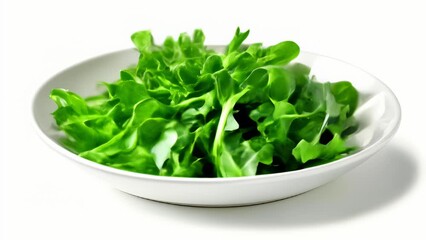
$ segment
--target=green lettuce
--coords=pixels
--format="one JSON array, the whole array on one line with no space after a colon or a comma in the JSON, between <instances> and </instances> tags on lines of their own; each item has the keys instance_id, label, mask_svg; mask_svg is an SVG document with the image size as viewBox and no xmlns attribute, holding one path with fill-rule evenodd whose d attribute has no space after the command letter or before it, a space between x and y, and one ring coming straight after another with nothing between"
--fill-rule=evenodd
<instances>
[{"instance_id":1,"label":"green lettuce","mask_svg":"<svg viewBox=\"0 0 426 240\"><path fill-rule=\"evenodd\" d=\"M319 83L310 73L309 67L299 63L291 63L299 54L299 46L291 41L285 41L265 48L259 43L243 45L250 31L242 32L239 28L223 53L215 52L204 45L205 36L201 30L195 30L193 36L183 33L175 40L168 36L162 45L156 45L150 31L135 32L131 38L140 54L139 60L135 66L121 71L119 80L105 84L105 93L85 99L65 89L52 89L50 97L59 106L53 114L57 125L66 135L64 146L82 157L107 166L142 173L165 176L194 177L235 177L291 171L330 162L342 158L355 149L344 141L358 126L352 115L357 107L358 93L349 81Z\"/></svg>"}]
</instances>

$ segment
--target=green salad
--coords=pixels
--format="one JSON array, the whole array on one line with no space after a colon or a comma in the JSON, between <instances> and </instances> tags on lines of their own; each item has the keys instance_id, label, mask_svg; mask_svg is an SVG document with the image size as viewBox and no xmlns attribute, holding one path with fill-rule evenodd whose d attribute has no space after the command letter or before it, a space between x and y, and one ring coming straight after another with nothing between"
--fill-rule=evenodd
<instances>
[{"instance_id":1,"label":"green salad","mask_svg":"<svg viewBox=\"0 0 426 240\"><path fill-rule=\"evenodd\" d=\"M204 46L205 36L201 30L195 30L192 37L182 32L177 40L167 37L162 45L156 45L150 31L135 32L131 38L140 54L138 63L120 72L120 79L111 83L104 82L105 93L86 98L65 89L52 89L50 96L58 107L53 116L59 129L66 134L62 144L82 157L101 164L134 172L165 176L190 177L238 177L283 172L301 169L334 161L343 157L355 150L357 146L348 146L345 139L357 129L357 123L353 116L358 100L358 92L349 81L333 82L320 82L310 75L310 67L293 61L300 52L299 46L291 41L285 41L265 48L261 43L243 44L250 31L242 32L238 28L233 38L222 53Z\"/></svg>"}]
</instances>

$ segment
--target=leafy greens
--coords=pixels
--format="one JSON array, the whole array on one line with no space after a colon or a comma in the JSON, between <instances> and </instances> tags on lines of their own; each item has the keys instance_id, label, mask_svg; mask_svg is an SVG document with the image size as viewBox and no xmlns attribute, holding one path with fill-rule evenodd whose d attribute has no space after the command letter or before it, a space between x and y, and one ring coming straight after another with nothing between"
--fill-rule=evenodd
<instances>
[{"instance_id":1,"label":"leafy greens","mask_svg":"<svg viewBox=\"0 0 426 240\"><path fill-rule=\"evenodd\" d=\"M345 138L356 130L357 123L352 115L357 106L358 92L348 81L320 83L310 76L310 68L302 64L290 62L299 55L299 46L291 41L286 41L264 48L261 43L242 45L250 31L241 32L239 27L224 53L215 52L204 45L205 36L201 30L195 30L192 38L183 32L176 41L168 36L162 45L155 45L150 31L135 32L131 38L140 54L137 65L121 71L119 80L104 84L107 90L102 94L85 99L74 93L64 89L52 89L50 97L59 107L53 114L59 129L66 133L65 146L82 157L104 165L135 172L166 176L193 177L234 177L290 171L334 161L350 153L355 148L346 145Z\"/></svg>"}]
</instances>

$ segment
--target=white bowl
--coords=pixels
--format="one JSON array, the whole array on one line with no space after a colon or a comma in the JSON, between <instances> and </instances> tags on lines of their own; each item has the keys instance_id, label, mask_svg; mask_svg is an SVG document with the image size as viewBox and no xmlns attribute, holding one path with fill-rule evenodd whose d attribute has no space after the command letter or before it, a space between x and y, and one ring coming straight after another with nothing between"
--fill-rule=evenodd
<instances>
[{"instance_id":1,"label":"white bowl","mask_svg":"<svg viewBox=\"0 0 426 240\"><path fill-rule=\"evenodd\" d=\"M50 91L54 88L65 88L85 96L92 95L99 92L98 85L99 81L114 81L119 78L119 71L138 62L138 52L132 49L128 49L96 57L73 66L59 73L47 81L36 93L33 104L33 113L37 131L43 140L53 149L97 175L108 181L116 188L125 192L148 199L175 204L198 206L239 206L263 203L282 199L303 193L327 183L362 163L382 148L391 138L395 133L400 123L400 106L395 96L387 86L373 76L354 66L331 58L309 53L302 53L294 62L300 62L311 67L311 74L315 75L319 81L333 81L349 80L361 92L359 107L355 114L360 123L360 130L351 137L350 141L362 147L360 151L339 160L327 164L295 171L248 177L228 178L185 178L156 176L131 172L108 167L82 158L62 147L58 139L63 135L57 130L51 113L56 109L56 105L49 98Z\"/></svg>"}]
</instances>

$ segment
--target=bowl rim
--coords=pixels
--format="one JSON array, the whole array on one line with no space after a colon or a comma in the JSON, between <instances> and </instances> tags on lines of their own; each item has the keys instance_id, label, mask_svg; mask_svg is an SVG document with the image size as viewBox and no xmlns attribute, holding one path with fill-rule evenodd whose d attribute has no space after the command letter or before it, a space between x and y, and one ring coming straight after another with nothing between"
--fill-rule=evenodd
<instances>
[{"instance_id":1,"label":"bowl rim","mask_svg":"<svg viewBox=\"0 0 426 240\"><path fill-rule=\"evenodd\" d=\"M78 163L104 172L127 177L155 181L170 182L193 183L218 183L241 182L256 180L263 180L273 178L292 177L296 175L307 174L319 171L338 167L348 162L353 161L371 156L385 146L387 142L391 140L399 128L401 120L401 106L395 94L385 83L375 76L362 68L337 58L332 57L307 51L301 51L300 54L324 58L342 63L359 71L374 79L379 84L385 88L391 99L395 112L394 120L390 130L383 136L376 141L362 149L340 159L328 163L302 169L284 172L249 176L220 178L220 177L211 178L193 177L186 177L164 176L154 175L129 171L115 168L86 159L70 151L53 140L45 133L39 125L36 115L37 108L36 101L39 97L41 91L51 82L57 77L65 73L71 69L87 63L93 61L113 55L138 50L134 48L127 48L101 54L84 60L71 65L59 71L50 77L45 81L35 90L31 99L31 114L33 126L39 137L51 148L62 155ZM225 47L225 45L207 45L208 48L216 49Z\"/></svg>"}]
</instances>

